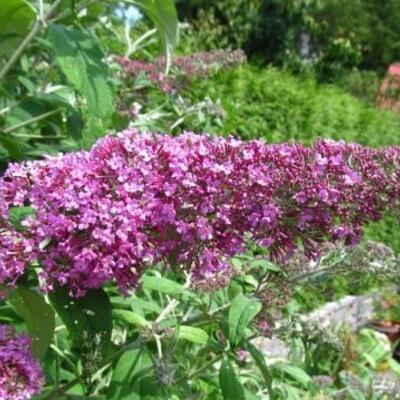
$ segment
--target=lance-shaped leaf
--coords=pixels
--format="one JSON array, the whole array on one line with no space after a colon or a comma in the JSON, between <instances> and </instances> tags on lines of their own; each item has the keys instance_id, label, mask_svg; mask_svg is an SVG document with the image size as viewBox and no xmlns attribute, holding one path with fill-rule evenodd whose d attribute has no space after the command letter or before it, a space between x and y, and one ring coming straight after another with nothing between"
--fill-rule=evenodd
<instances>
[{"instance_id":1,"label":"lance-shaped leaf","mask_svg":"<svg viewBox=\"0 0 400 400\"><path fill-rule=\"evenodd\" d=\"M70 28L63 26L54 24L50 24L49 29L49 35L56 58L57 63L69 82L79 93L83 97L84 103L83 107L85 119L85 125L83 141L85 146L90 146L99 137L103 135L110 122L113 111L113 92L107 80L108 74L108 67L103 61L104 55L95 37L86 31Z\"/></svg>"},{"instance_id":2,"label":"lance-shaped leaf","mask_svg":"<svg viewBox=\"0 0 400 400\"><path fill-rule=\"evenodd\" d=\"M37 357L43 357L47 351L52 341L55 328L55 315L51 306L46 303L43 296L37 292L26 288L20 287L10 292L9 300L12 305L19 316L24 320L28 333L32 339L33 351Z\"/></svg>"},{"instance_id":3,"label":"lance-shaped leaf","mask_svg":"<svg viewBox=\"0 0 400 400\"><path fill-rule=\"evenodd\" d=\"M222 361L219 373L219 381L222 394L224 400L245 400L245 395L243 387L239 381L234 370L232 365L229 360L226 359Z\"/></svg>"},{"instance_id":4,"label":"lance-shaped leaf","mask_svg":"<svg viewBox=\"0 0 400 400\"><path fill-rule=\"evenodd\" d=\"M229 311L229 315L228 319L229 323L229 339L232 345L235 346L239 343L244 336L245 331L247 327L250 322L260 311L262 306L260 302L256 299L248 297L244 295L238 295L232 302Z\"/></svg>"},{"instance_id":5,"label":"lance-shaped leaf","mask_svg":"<svg viewBox=\"0 0 400 400\"><path fill-rule=\"evenodd\" d=\"M166 72L168 72L171 61L172 51L176 46L178 39L178 21L176 8L173 0L132 0L127 2L137 6L152 20L158 31L163 47L166 58Z\"/></svg>"},{"instance_id":6,"label":"lance-shaped leaf","mask_svg":"<svg viewBox=\"0 0 400 400\"><path fill-rule=\"evenodd\" d=\"M195 327L187 326L180 326L179 329L178 338L187 340L197 344L206 345L208 341L208 335L203 329Z\"/></svg>"},{"instance_id":7,"label":"lance-shaped leaf","mask_svg":"<svg viewBox=\"0 0 400 400\"><path fill-rule=\"evenodd\" d=\"M24 38L28 32L30 27L35 19L35 9L27 0L2 0L0 3L0 57L7 55L13 52Z\"/></svg>"},{"instance_id":8,"label":"lance-shaped leaf","mask_svg":"<svg viewBox=\"0 0 400 400\"><path fill-rule=\"evenodd\" d=\"M90 344L97 346L103 355L106 354L110 344L112 328L112 312L109 297L103 289L89 290L83 298L73 298L69 296L67 289L63 288L59 288L49 293L49 298L51 303L66 326L76 348L82 350Z\"/></svg>"}]
</instances>

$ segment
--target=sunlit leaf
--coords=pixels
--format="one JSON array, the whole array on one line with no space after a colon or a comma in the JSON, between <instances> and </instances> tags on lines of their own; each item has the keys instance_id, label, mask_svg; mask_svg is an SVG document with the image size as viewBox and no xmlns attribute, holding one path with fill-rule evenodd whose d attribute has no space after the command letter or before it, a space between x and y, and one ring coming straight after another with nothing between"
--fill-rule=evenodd
<instances>
[{"instance_id":1,"label":"sunlit leaf","mask_svg":"<svg viewBox=\"0 0 400 400\"><path fill-rule=\"evenodd\" d=\"M32 339L32 343L34 352L38 357L43 357L47 351L52 341L55 328L55 316L52 307L46 303L42 295L35 291L23 287L19 287L11 292L9 298L10 302L18 314L24 321L28 332Z\"/></svg>"},{"instance_id":2,"label":"sunlit leaf","mask_svg":"<svg viewBox=\"0 0 400 400\"><path fill-rule=\"evenodd\" d=\"M232 302L229 311L229 340L233 345L237 345L244 336L245 330L252 319L260 312L261 308L261 303L256 299L248 297L244 295L238 295Z\"/></svg>"},{"instance_id":3,"label":"sunlit leaf","mask_svg":"<svg viewBox=\"0 0 400 400\"><path fill-rule=\"evenodd\" d=\"M232 365L229 360L226 359L222 361L219 373L219 381L222 394L224 400L245 400L245 395L244 390L237 377L234 370Z\"/></svg>"},{"instance_id":4,"label":"sunlit leaf","mask_svg":"<svg viewBox=\"0 0 400 400\"><path fill-rule=\"evenodd\" d=\"M197 344L206 345L208 341L208 335L205 331L201 329L196 327L186 326L181 326L180 325L179 330L178 338L187 340Z\"/></svg>"},{"instance_id":5,"label":"sunlit leaf","mask_svg":"<svg viewBox=\"0 0 400 400\"><path fill-rule=\"evenodd\" d=\"M132 311L124 310L112 310L112 315L116 318L129 324L134 326L141 327L147 326L150 324L145 318L138 314Z\"/></svg>"},{"instance_id":6,"label":"sunlit leaf","mask_svg":"<svg viewBox=\"0 0 400 400\"><path fill-rule=\"evenodd\" d=\"M69 82L80 94L83 98L84 102L83 106L85 119L85 125L83 139L84 146L88 147L99 137L103 136L111 120L114 108L113 97L113 92L107 80L108 76L108 67L103 61L104 55L95 37L86 31L66 27L61 25L51 24L49 27L49 37L53 45L53 50L55 54L57 63Z\"/></svg>"},{"instance_id":7,"label":"sunlit leaf","mask_svg":"<svg viewBox=\"0 0 400 400\"><path fill-rule=\"evenodd\" d=\"M7 55L14 51L15 49L25 37L35 19L35 10L29 2L24 0L0 0L0 57Z\"/></svg>"}]
</instances>

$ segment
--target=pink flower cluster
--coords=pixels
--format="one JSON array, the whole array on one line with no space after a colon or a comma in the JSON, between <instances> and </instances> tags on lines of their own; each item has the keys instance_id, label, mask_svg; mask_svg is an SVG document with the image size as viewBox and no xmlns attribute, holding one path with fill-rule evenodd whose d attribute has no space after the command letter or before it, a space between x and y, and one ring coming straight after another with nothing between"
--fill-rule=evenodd
<instances>
[{"instance_id":1,"label":"pink flower cluster","mask_svg":"<svg viewBox=\"0 0 400 400\"><path fill-rule=\"evenodd\" d=\"M322 242L340 240L352 245L359 240L362 225L370 220L377 220L388 206L398 207L400 195L400 148L391 148L378 150L341 142L319 140L311 147L295 144L267 144L262 141L245 142L231 138L215 138L187 133L179 137L173 137L130 130L101 139L89 152L83 151L37 161L11 165L0 181L0 192L7 207L30 205L36 214L24 220L23 237L1 243L0 254L1 281L12 280L21 272L19 247L26 241L24 249L26 260L37 259L43 268L42 276L50 290L55 283L69 286L73 295L82 295L87 288L96 288L113 279L123 293L135 287L146 267L161 262L170 267L191 271L195 283L212 287L225 283L231 274L230 257L245 251L249 240L270 249L271 259L284 264L300 245L309 257L316 257Z\"/></svg>"},{"instance_id":2,"label":"pink flower cluster","mask_svg":"<svg viewBox=\"0 0 400 400\"><path fill-rule=\"evenodd\" d=\"M0 195L0 249L2 253L0 257L0 284L7 281L10 286L14 285L19 276L24 273L26 262L33 261L32 254L31 240L28 239L14 228L9 221L8 210L8 205L5 201L4 197Z\"/></svg>"},{"instance_id":3,"label":"pink flower cluster","mask_svg":"<svg viewBox=\"0 0 400 400\"><path fill-rule=\"evenodd\" d=\"M30 348L31 340L27 335L16 335L15 330L11 327L0 324L0 400L24 400L29 399L40 392L44 383L44 380L39 362L33 358L32 353Z\"/></svg>"},{"instance_id":4,"label":"pink flower cluster","mask_svg":"<svg viewBox=\"0 0 400 400\"><path fill-rule=\"evenodd\" d=\"M164 57L160 57L153 63L140 60L131 60L126 57L116 57L115 60L123 67L127 74L136 79L140 73L144 73L148 80L155 84L163 91L167 93L175 92L182 86L188 83L194 77L206 77L213 71L246 63L246 54L241 50L229 51L220 49L209 52L199 52L186 56L176 57L173 61L173 71L169 76L165 75L165 64L166 62Z\"/></svg>"}]
</instances>

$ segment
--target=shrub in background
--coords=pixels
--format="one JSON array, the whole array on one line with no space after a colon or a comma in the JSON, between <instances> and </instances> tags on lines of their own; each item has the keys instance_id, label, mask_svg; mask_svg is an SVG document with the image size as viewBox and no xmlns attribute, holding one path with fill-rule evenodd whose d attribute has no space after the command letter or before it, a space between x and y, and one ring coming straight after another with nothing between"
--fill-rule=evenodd
<instances>
[{"instance_id":1,"label":"shrub in background","mask_svg":"<svg viewBox=\"0 0 400 400\"><path fill-rule=\"evenodd\" d=\"M243 47L248 54L269 63L280 64L289 64L298 70L304 62L311 62L321 79L331 81L338 78L348 70L357 67L364 69L372 69L384 74L388 64L396 60L399 56L400 30L398 22L400 15L400 0L390 0L383 3L378 0L355 1L337 0L291 0L287 1L271 0L254 0L250 2L243 0L224 0L219 2L205 1L179 1L177 5L182 20L192 21L199 31L199 45L206 43L208 48L224 46ZM208 24L211 19L214 23Z\"/></svg>"}]
</instances>

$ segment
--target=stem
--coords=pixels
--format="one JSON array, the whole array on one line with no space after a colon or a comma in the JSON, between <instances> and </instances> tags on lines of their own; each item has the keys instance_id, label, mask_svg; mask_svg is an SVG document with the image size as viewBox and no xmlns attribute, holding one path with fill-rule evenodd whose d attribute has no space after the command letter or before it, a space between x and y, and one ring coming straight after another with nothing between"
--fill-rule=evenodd
<instances>
[{"instance_id":1,"label":"stem","mask_svg":"<svg viewBox=\"0 0 400 400\"><path fill-rule=\"evenodd\" d=\"M174 298L160 314L155 321L155 323L159 323L160 322L170 313L176 308L179 303L179 301L175 299Z\"/></svg>"},{"instance_id":2,"label":"stem","mask_svg":"<svg viewBox=\"0 0 400 400\"><path fill-rule=\"evenodd\" d=\"M130 36L130 25L127 23L125 23L124 34L125 32L125 38L127 45L127 49L125 53L125 57L128 57L131 53L132 46L132 42Z\"/></svg>"},{"instance_id":3,"label":"stem","mask_svg":"<svg viewBox=\"0 0 400 400\"><path fill-rule=\"evenodd\" d=\"M33 123L37 122L46 118L50 116L58 113L62 111L61 109L57 109L48 112L27 120L21 122L17 124L3 130L3 133L6 134L30 124ZM47 138L45 137L44 137L42 138Z\"/></svg>"},{"instance_id":4,"label":"stem","mask_svg":"<svg viewBox=\"0 0 400 400\"><path fill-rule=\"evenodd\" d=\"M174 298L160 314L155 321L155 323L159 323L170 313L181 303L177 300L175 299ZM186 289L190 287L191 281L191 274L187 275L187 279L185 284L184 287Z\"/></svg>"},{"instance_id":5,"label":"stem","mask_svg":"<svg viewBox=\"0 0 400 400\"><path fill-rule=\"evenodd\" d=\"M44 7L43 0L38 0L38 9L39 19L41 20L43 24L45 23L44 20Z\"/></svg>"},{"instance_id":6,"label":"stem","mask_svg":"<svg viewBox=\"0 0 400 400\"><path fill-rule=\"evenodd\" d=\"M59 357L62 357L65 361L72 369L77 377L79 376L79 373L75 365L56 345L57 344L52 344L50 347L55 353L59 360Z\"/></svg>"},{"instance_id":7,"label":"stem","mask_svg":"<svg viewBox=\"0 0 400 400\"><path fill-rule=\"evenodd\" d=\"M139 338L139 339L127 345L123 346L117 351L108 357L104 359L100 362L99 367L102 368L108 364L116 360L123 354L127 351L139 347L147 341L145 339ZM42 400L55 400L59 399L61 395L65 393L73 387L80 382L81 378L76 378L55 390L51 392L48 396L47 396Z\"/></svg>"},{"instance_id":8,"label":"stem","mask_svg":"<svg viewBox=\"0 0 400 400\"><path fill-rule=\"evenodd\" d=\"M187 375L181 377L174 382L177 384L185 380L189 380L194 378L199 375L204 371L219 361L223 358L223 354L221 354L217 356L216 357L193 372Z\"/></svg>"},{"instance_id":9,"label":"stem","mask_svg":"<svg viewBox=\"0 0 400 400\"><path fill-rule=\"evenodd\" d=\"M251 342L247 340L245 348L249 351L255 363L259 369L264 379L268 392L270 400L276 400L275 392L273 389L273 377L265 361L264 355L257 350Z\"/></svg>"},{"instance_id":10,"label":"stem","mask_svg":"<svg viewBox=\"0 0 400 400\"><path fill-rule=\"evenodd\" d=\"M56 0L51 7L49 11L43 18L38 17L34 24L32 29L6 63L3 67L0 72L0 81L3 80L9 71L19 59L28 46L37 35L45 24L51 17L58 7L61 4L62 0Z\"/></svg>"},{"instance_id":11,"label":"stem","mask_svg":"<svg viewBox=\"0 0 400 400\"><path fill-rule=\"evenodd\" d=\"M57 22L62 19L65 18L69 17L74 14L70 9L61 12L55 17L48 20L48 21L52 23ZM88 0L76 5L75 9L78 13L90 5L97 2L99 0Z\"/></svg>"},{"instance_id":12,"label":"stem","mask_svg":"<svg viewBox=\"0 0 400 400\"><path fill-rule=\"evenodd\" d=\"M181 322L183 322L188 325L191 325L195 323L197 324L203 322L207 322L211 321L213 316L222 311L230 307L231 303L229 302L215 309L210 312L195 316L189 319L185 319Z\"/></svg>"},{"instance_id":13,"label":"stem","mask_svg":"<svg viewBox=\"0 0 400 400\"><path fill-rule=\"evenodd\" d=\"M55 387L58 389L60 382L60 369L61 367L60 356L57 351L55 355ZM56 348L58 344L57 337L56 335L54 339L55 344Z\"/></svg>"},{"instance_id":14,"label":"stem","mask_svg":"<svg viewBox=\"0 0 400 400\"><path fill-rule=\"evenodd\" d=\"M140 338L135 341L122 347L114 353L100 362L98 366L101 369L119 358L127 351L133 349L138 348L151 339ZM59 398L80 381L80 378L76 378L55 390L43 399L46 400L55 400ZM159 323L170 313L174 310L179 303L180 302L174 299L167 306L160 314L155 322ZM219 355L218 357L206 364L193 373L189 375L187 379L191 379L208 367L221 359L223 355ZM153 335L156 341L159 357L162 358L162 351L160 339L159 335ZM188 273L184 289L190 287L191 281L191 275ZM213 311L218 311L230 305L227 304ZM185 378L183 377L177 382Z\"/></svg>"},{"instance_id":15,"label":"stem","mask_svg":"<svg viewBox=\"0 0 400 400\"><path fill-rule=\"evenodd\" d=\"M59 140L68 138L68 136L67 135L59 136L61 135L45 136L41 135L19 134L14 134L13 137L16 138L26 139L49 140Z\"/></svg>"},{"instance_id":16,"label":"stem","mask_svg":"<svg viewBox=\"0 0 400 400\"><path fill-rule=\"evenodd\" d=\"M126 54L126 56L130 56L132 53L136 51L140 44L144 41L149 37L157 33L157 28L156 30L155 28L148 31L141 36L134 42L131 45L130 50L128 54Z\"/></svg>"},{"instance_id":17,"label":"stem","mask_svg":"<svg viewBox=\"0 0 400 400\"><path fill-rule=\"evenodd\" d=\"M335 268L331 267L325 267L327 268L322 268L318 269L308 272L303 273L296 276L290 280L292 283L296 283L303 280L308 278L319 273L324 272L333 272Z\"/></svg>"},{"instance_id":18,"label":"stem","mask_svg":"<svg viewBox=\"0 0 400 400\"><path fill-rule=\"evenodd\" d=\"M156 334L154 334L155 341L156 341L158 356L161 361L163 357L161 341L160 340L160 336Z\"/></svg>"}]
</instances>

